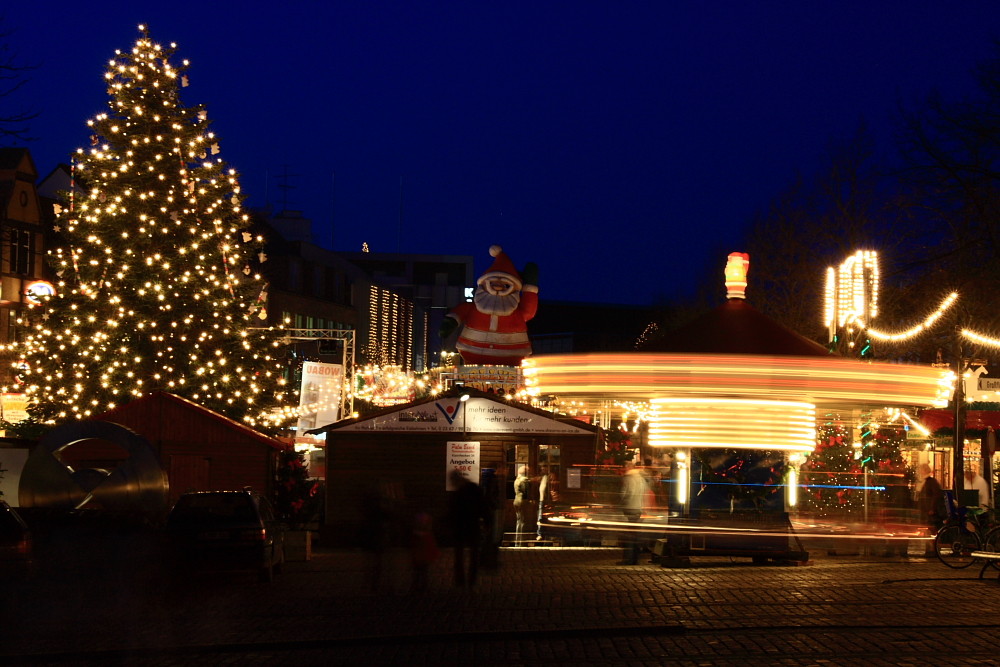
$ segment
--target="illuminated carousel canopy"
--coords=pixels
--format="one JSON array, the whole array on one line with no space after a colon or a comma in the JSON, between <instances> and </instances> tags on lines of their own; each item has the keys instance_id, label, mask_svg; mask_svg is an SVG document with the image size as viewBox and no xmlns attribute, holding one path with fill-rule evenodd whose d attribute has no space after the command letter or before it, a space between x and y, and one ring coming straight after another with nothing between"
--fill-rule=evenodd
<instances>
[{"instance_id":1,"label":"illuminated carousel canopy","mask_svg":"<svg viewBox=\"0 0 1000 667\"><path fill-rule=\"evenodd\" d=\"M641 352L540 355L524 360L524 377L530 392L537 395L552 395L592 409L617 401L650 403L653 409L650 425L651 445L666 447L736 447L811 451L815 443L814 411L818 406L839 408L848 405L940 406L946 404L951 385L940 369L924 366L863 361L831 355L823 346L778 324L745 302L743 292L749 257L733 252L726 270L727 302L688 325L651 342Z\"/></svg>"}]
</instances>

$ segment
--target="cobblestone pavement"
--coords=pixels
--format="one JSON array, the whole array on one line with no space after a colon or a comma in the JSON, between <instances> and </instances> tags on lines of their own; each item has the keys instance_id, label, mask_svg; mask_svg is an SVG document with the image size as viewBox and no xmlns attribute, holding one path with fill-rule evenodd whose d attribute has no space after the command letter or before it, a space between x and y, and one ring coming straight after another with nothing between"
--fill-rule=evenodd
<instances>
[{"instance_id":1,"label":"cobblestone pavement","mask_svg":"<svg viewBox=\"0 0 1000 667\"><path fill-rule=\"evenodd\" d=\"M151 665L473 664L792 665L1000 665L1000 586L993 570L981 581L978 566L955 571L932 559L830 554L811 546L812 561L803 565L753 565L748 559L696 558L688 568L666 568L646 560L637 566L617 565L620 549L534 548L503 549L499 569L486 571L472 590L454 589L450 576L451 558L447 552L433 567L427 592L410 594L405 554L389 553L376 591L371 589L371 563L362 552L318 549L310 562L289 563L270 585L239 576L205 577L178 586L160 576L149 554L111 543L102 547L100 563L85 561L70 548L27 579L6 579L0 628L0 664Z\"/></svg>"}]
</instances>

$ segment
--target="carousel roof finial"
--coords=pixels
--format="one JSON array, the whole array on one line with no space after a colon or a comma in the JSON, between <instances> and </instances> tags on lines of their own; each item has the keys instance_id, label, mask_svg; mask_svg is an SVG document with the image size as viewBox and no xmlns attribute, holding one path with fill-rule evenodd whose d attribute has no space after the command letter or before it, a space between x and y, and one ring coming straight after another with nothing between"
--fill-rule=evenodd
<instances>
[{"instance_id":1,"label":"carousel roof finial","mask_svg":"<svg viewBox=\"0 0 1000 667\"><path fill-rule=\"evenodd\" d=\"M747 276L749 265L749 254L737 252L729 253L727 264L725 270L725 283L727 290L727 298L732 299L746 299L745 291L747 286Z\"/></svg>"}]
</instances>

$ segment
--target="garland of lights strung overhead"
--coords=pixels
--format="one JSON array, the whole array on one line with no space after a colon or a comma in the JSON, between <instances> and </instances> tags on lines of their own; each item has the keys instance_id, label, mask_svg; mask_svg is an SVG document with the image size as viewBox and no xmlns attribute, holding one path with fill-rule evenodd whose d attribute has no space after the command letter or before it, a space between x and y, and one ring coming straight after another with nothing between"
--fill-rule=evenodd
<instances>
[{"instance_id":1,"label":"garland of lights strung overhead","mask_svg":"<svg viewBox=\"0 0 1000 667\"><path fill-rule=\"evenodd\" d=\"M874 329L868 323L878 315L879 270L877 252L868 250L859 250L836 268L828 267L825 293L824 314L824 325L829 328L831 343L839 328L856 325L873 338L889 343L909 340L925 332L947 312L959 297L957 292L949 293L924 320L907 329L891 333ZM960 335L971 341L988 346L1000 347L1000 340L963 328Z\"/></svg>"}]
</instances>

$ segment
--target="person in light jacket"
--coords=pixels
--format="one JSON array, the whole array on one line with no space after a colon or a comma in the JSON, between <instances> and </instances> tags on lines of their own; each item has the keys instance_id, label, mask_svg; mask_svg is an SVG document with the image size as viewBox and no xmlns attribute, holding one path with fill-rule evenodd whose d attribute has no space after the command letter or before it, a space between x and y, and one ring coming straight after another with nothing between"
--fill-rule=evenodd
<instances>
[{"instance_id":1,"label":"person in light jacket","mask_svg":"<svg viewBox=\"0 0 1000 667\"><path fill-rule=\"evenodd\" d=\"M524 538L526 520L525 522L526 514L529 510L529 493L531 480L528 476L528 467L522 464L518 469L518 473L514 483L514 499L513 503L516 517L516 527L515 544L520 545Z\"/></svg>"},{"instance_id":2,"label":"person in light jacket","mask_svg":"<svg viewBox=\"0 0 1000 667\"><path fill-rule=\"evenodd\" d=\"M626 463L626 471L622 481L621 505L623 513L629 522L640 522L644 507L644 502L648 489L645 473L631 461ZM637 564L642 549L640 540L637 535L629 535L623 554L622 564L632 565Z\"/></svg>"}]
</instances>

